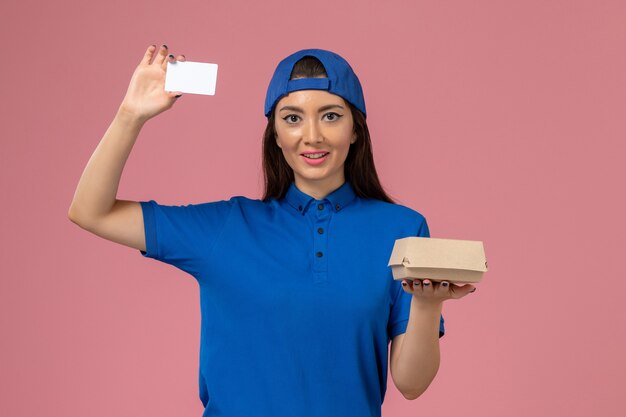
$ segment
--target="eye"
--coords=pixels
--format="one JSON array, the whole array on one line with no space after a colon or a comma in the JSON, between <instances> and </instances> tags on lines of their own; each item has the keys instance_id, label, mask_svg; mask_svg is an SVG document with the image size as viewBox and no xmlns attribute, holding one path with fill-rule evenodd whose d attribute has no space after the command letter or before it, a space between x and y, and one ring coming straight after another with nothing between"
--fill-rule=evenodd
<instances>
[{"instance_id":1,"label":"eye","mask_svg":"<svg viewBox=\"0 0 626 417\"><path fill-rule=\"evenodd\" d=\"M334 112L330 112L323 115L328 118L326 119L329 121L335 121L344 116L338 114Z\"/></svg>"},{"instance_id":2,"label":"eye","mask_svg":"<svg viewBox=\"0 0 626 417\"><path fill-rule=\"evenodd\" d=\"M292 124L297 123L298 119L299 121L299 116L298 116L294 114L290 114L285 117L283 117L283 121L284 119L288 124Z\"/></svg>"}]
</instances>

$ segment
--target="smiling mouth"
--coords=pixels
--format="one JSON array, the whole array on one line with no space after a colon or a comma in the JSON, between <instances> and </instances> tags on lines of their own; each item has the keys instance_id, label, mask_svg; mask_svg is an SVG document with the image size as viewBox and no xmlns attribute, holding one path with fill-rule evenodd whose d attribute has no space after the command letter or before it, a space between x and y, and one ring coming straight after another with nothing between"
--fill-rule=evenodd
<instances>
[{"instance_id":1,"label":"smiling mouth","mask_svg":"<svg viewBox=\"0 0 626 417\"><path fill-rule=\"evenodd\" d=\"M324 157L330 153L328 152L321 152L323 153L307 154L303 154L301 155L309 159L318 159Z\"/></svg>"}]
</instances>

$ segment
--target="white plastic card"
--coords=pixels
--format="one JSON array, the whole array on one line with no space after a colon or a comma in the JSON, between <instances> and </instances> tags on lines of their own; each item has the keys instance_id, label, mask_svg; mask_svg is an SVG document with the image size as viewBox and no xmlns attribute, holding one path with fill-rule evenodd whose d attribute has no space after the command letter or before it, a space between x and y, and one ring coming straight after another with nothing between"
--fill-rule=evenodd
<instances>
[{"instance_id":1,"label":"white plastic card","mask_svg":"<svg viewBox=\"0 0 626 417\"><path fill-rule=\"evenodd\" d=\"M216 83L218 64L184 61L178 61L174 63L168 62L167 66L164 90L170 92L176 92L196 94L211 95L215 94Z\"/></svg>"}]
</instances>

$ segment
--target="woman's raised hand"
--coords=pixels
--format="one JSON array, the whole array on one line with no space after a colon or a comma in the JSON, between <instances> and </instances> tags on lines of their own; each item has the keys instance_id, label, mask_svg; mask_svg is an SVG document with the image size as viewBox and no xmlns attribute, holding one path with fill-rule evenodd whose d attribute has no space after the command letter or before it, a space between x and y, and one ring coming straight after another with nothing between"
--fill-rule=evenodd
<instances>
[{"instance_id":1,"label":"woman's raised hand","mask_svg":"<svg viewBox=\"0 0 626 417\"><path fill-rule=\"evenodd\" d=\"M164 91L165 79L168 62L175 62L173 55L168 55L169 51L166 45L162 45L157 50L156 45L150 45L146 51L140 63L135 70L132 77L125 97L120 106L120 109L137 117L143 121L146 121L151 118L172 107L181 92L168 92ZM185 61L185 55L178 55L175 61Z\"/></svg>"}]
</instances>

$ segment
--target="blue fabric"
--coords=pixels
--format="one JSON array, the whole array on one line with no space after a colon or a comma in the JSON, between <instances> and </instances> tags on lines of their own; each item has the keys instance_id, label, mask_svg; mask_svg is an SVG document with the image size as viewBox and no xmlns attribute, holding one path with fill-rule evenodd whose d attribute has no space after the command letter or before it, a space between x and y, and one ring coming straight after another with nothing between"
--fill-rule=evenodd
<instances>
[{"instance_id":1,"label":"blue fabric","mask_svg":"<svg viewBox=\"0 0 626 417\"><path fill-rule=\"evenodd\" d=\"M267 202L236 196L228 200L179 206L160 205L154 200L140 202L144 216L146 249L141 255L168 263L192 275L199 282L202 319L199 376L200 399L205 407L203 416L310 417L380 416L387 383L388 349L391 338L406 331L412 295L404 292L400 281L394 281L388 263L395 239L411 236L429 237L428 225L421 214L405 206L357 197L350 183L346 182L321 201L301 192L293 182L284 198ZM439 337L444 335L444 322L441 316Z\"/></svg>"},{"instance_id":2,"label":"blue fabric","mask_svg":"<svg viewBox=\"0 0 626 417\"><path fill-rule=\"evenodd\" d=\"M289 80L287 84L287 93L295 91L310 89L325 90L329 90L330 84L330 80L327 78L298 78L300 79Z\"/></svg>"},{"instance_id":3,"label":"blue fabric","mask_svg":"<svg viewBox=\"0 0 626 417\"><path fill-rule=\"evenodd\" d=\"M367 117L365 102L361 83L348 62L343 57L331 51L320 49L305 49L296 52L283 59L277 66L268 86L265 99L264 112L265 116L269 118L277 103L282 97L293 91L308 89L324 90L341 97L352 104L363 113L364 117ZM305 78L290 80L294 65L305 56L316 57L322 64L327 74L328 78Z\"/></svg>"}]
</instances>

